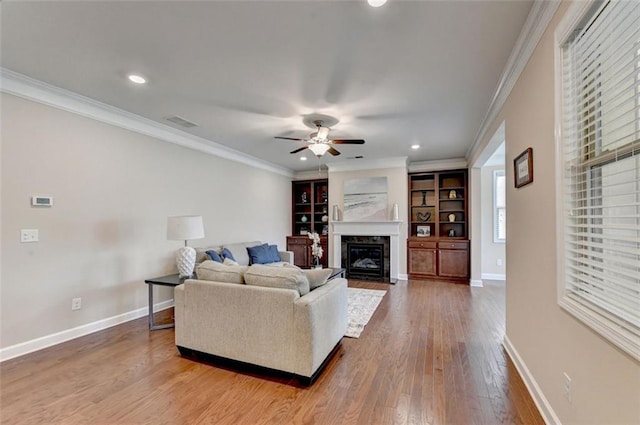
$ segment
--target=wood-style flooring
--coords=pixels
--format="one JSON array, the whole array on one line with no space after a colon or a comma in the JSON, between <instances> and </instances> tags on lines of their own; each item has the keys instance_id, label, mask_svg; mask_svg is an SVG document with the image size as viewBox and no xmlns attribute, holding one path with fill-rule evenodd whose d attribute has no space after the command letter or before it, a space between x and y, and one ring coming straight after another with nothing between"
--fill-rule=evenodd
<instances>
[{"instance_id":1,"label":"wood-style flooring","mask_svg":"<svg viewBox=\"0 0 640 425\"><path fill-rule=\"evenodd\" d=\"M544 423L516 370L501 345L504 334L504 283L488 281L483 289L448 283L411 280L393 285L351 281L350 286L389 290L359 339L344 338L337 352L312 387L301 387L295 380L240 371L181 358L174 345L174 329L148 331L146 317L0 364L0 423L5 424L403 424L539 424Z\"/></svg>"}]
</instances>

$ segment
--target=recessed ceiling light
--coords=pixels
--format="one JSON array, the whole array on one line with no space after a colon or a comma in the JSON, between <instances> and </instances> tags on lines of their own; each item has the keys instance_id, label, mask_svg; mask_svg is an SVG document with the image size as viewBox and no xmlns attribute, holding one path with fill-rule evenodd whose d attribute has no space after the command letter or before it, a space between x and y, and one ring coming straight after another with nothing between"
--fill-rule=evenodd
<instances>
[{"instance_id":1,"label":"recessed ceiling light","mask_svg":"<svg viewBox=\"0 0 640 425\"><path fill-rule=\"evenodd\" d=\"M128 79L132 82L138 84L145 84L147 80L143 77L139 75L134 74L130 74L129 76L128 74Z\"/></svg>"},{"instance_id":2,"label":"recessed ceiling light","mask_svg":"<svg viewBox=\"0 0 640 425\"><path fill-rule=\"evenodd\" d=\"M300 158L301 161L306 161L307 159L307 157L305 156L303 156L301 157Z\"/></svg>"},{"instance_id":3,"label":"recessed ceiling light","mask_svg":"<svg viewBox=\"0 0 640 425\"><path fill-rule=\"evenodd\" d=\"M413 144L415 145L411 145L411 149L416 150L420 148L420 145L418 144Z\"/></svg>"},{"instance_id":4,"label":"recessed ceiling light","mask_svg":"<svg viewBox=\"0 0 640 425\"><path fill-rule=\"evenodd\" d=\"M373 7L379 7L385 4L387 0L368 0L369 5Z\"/></svg>"}]
</instances>

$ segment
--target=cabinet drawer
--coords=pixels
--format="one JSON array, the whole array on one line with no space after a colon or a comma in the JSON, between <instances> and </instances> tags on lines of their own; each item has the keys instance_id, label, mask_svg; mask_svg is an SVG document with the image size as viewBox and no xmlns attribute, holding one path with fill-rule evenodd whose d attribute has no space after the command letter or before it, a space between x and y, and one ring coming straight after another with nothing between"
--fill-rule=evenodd
<instances>
[{"instance_id":1,"label":"cabinet drawer","mask_svg":"<svg viewBox=\"0 0 640 425\"><path fill-rule=\"evenodd\" d=\"M438 242L438 248L441 249L457 249L464 250L468 249L468 242L466 241L453 241L451 242Z\"/></svg>"},{"instance_id":2,"label":"cabinet drawer","mask_svg":"<svg viewBox=\"0 0 640 425\"><path fill-rule=\"evenodd\" d=\"M409 248L426 248L435 249L436 247L436 242L432 242L424 241L426 242L413 241L409 241Z\"/></svg>"}]
</instances>

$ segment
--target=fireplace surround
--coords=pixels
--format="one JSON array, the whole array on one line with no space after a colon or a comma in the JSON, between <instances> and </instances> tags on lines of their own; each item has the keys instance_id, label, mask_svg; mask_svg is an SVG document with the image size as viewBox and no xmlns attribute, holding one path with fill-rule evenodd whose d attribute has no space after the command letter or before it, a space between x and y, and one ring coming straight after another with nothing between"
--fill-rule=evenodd
<instances>
[{"instance_id":1,"label":"fireplace surround","mask_svg":"<svg viewBox=\"0 0 640 425\"><path fill-rule=\"evenodd\" d=\"M388 279L391 283L395 283L399 279L400 261L400 231L401 221L388 221L368 222L346 221L335 221L331 223L332 227L331 246L331 264L338 265L342 265L342 241L343 237L352 236L366 236L370 237L383 236L388 237L389 243L389 247Z\"/></svg>"}]
</instances>

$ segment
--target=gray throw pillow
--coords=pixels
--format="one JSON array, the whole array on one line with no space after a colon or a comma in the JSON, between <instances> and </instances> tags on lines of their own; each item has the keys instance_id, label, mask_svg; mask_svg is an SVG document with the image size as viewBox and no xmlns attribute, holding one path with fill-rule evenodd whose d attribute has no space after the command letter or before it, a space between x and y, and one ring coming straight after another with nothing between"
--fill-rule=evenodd
<instances>
[{"instance_id":1,"label":"gray throw pillow","mask_svg":"<svg viewBox=\"0 0 640 425\"><path fill-rule=\"evenodd\" d=\"M306 276L301 271L294 268L282 267L272 267L265 265L254 264L249 267L244 276L245 282L248 285L268 287L288 289L294 289L302 296L306 295L310 290L309 282Z\"/></svg>"}]
</instances>

